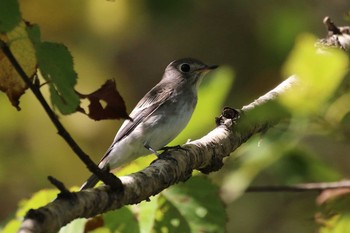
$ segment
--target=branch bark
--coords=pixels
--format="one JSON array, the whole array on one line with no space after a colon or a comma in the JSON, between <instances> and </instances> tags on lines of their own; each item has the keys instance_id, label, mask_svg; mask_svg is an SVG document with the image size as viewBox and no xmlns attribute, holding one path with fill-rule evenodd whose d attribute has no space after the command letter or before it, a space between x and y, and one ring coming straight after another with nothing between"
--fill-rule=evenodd
<instances>
[{"instance_id":1,"label":"branch bark","mask_svg":"<svg viewBox=\"0 0 350 233\"><path fill-rule=\"evenodd\" d=\"M112 210L120 208L125 205L138 203L144 200L148 200L150 196L157 194L166 188L181 181L186 181L191 175L194 169L207 173L218 170L223 166L222 160L246 141L255 134L265 131L287 116L285 115L272 116L267 119L260 116L254 112L274 102L279 96L297 85L298 81L296 77L292 76L273 89L250 104L241 109L241 117L237 123L224 113L216 121L220 123L216 128L200 139L182 145L182 149L171 149L166 151L167 155L167 159L158 159L142 171L126 176L120 178L125 190L117 192L112 190L107 186L103 185L94 189L85 190L73 193L69 195L60 195L52 202L45 206L35 210L30 210L25 217L20 228L19 233L57 232L63 226L77 218L83 217L87 218Z\"/></svg>"}]
</instances>

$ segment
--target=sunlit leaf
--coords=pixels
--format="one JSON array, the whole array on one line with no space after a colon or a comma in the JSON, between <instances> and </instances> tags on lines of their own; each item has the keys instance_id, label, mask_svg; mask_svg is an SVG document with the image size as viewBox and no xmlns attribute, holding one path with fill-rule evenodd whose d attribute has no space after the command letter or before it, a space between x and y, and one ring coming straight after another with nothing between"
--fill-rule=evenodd
<instances>
[{"instance_id":1,"label":"sunlit leaf","mask_svg":"<svg viewBox=\"0 0 350 233\"><path fill-rule=\"evenodd\" d=\"M331 96L342 80L347 70L348 62L347 56L344 52L337 50L331 50L325 53L318 53L314 45L316 40L312 35L303 35L297 40L296 44L287 61L284 68L284 73L286 76L295 75L301 80L301 88L296 91L294 90L282 96L281 100L283 104L289 107L293 113L302 115L309 113L317 112L321 107Z\"/></svg>"},{"instance_id":2,"label":"sunlit leaf","mask_svg":"<svg viewBox=\"0 0 350 233\"><path fill-rule=\"evenodd\" d=\"M39 192L33 194L33 196L29 199L20 201L19 205L15 218L8 222L4 229L9 230L3 232L16 232L21 223L22 220L26 213L31 209L36 209L47 204L55 199L58 193L58 190L54 190L44 189L44 190L37 191ZM14 231L12 230L16 228L18 228Z\"/></svg>"},{"instance_id":3,"label":"sunlit leaf","mask_svg":"<svg viewBox=\"0 0 350 233\"><path fill-rule=\"evenodd\" d=\"M146 202L142 202L139 204L140 210L138 216L140 228L140 232L143 233L151 233L155 224L156 219L156 215L158 207L158 201L159 195L158 195L151 198L151 201Z\"/></svg>"},{"instance_id":4,"label":"sunlit leaf","mask_svg":"<svg viewBox=\"0 0 350 233\"><path fill-rule=\"evenodd\" d=\"M10 233L17 232L20 226L21 222L21 221L17 219L16 221L15 219L10 221L9 221L3 229L0 229L2 233Z\"/></svg>"},{"instance_id":5,"label":"sunlit leaf","mask_svg":"<svg viewBox=\"0 0 350 233\"><path fill-rule=\"evenodd\" d=\"M21 22L17 27L5 34L0 35L0 39L4 41L10 49L12 53L23 70L27 75L30 78L35 74L36 70L36 60L35 51L33 45L28 37L24 22ZM9 60L4 53L2 49L0 49L0 90L6 93L12 104L14 106L19 110L19 99L24 92L28 88L24 82Z\"/></svg>"},{"instance_id":6,"label":"sunlit leaf","mask_svg":"<svg viewBox=\"0 0 350 233\"><path fill-rule=\"evenodd\" d=\"M35 209L45 205L55 199L59 191L54 189L43 189L33 194L33 195L30 199L26 200L22 200L19 205L20 205L20 207L16 214L17 217L23 217L27 213L29 209Z\"/></svg>"},{"instance_id":7,"label":"sunlit leaf","mask_svg":"<svg viewBox=\"0 0 350 233\"><path fill-rule=\"evenodd\" d=\"M59 233L70 233L83 232L84 226L87 220L85 219L80 218L73 221L60 229Z\"/></svg>"}]
</instances>

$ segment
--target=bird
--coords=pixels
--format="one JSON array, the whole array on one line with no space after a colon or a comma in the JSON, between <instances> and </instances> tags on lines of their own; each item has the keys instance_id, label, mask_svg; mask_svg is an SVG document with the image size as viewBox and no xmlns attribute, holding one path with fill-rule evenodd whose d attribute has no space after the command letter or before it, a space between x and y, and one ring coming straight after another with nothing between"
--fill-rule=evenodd
<instances>
[{"instance_id":1,"label":"bird","mask_svg":"<svg viewBox=\"0 0 350 233\"><path fill-rule=\"evenodd\" d=\"M162 79L149 91L145 95L137 104L130 114L130 119L126 119L118 131L112 143L98 164L99 168L104 169L108 168L112 170L128 163L142 156L148 155L152 153L159 157L158 150L160 150L175 138L187 125L195 109L197 102L198 89L201 82L206 73L218 67L217 65L207 65L199 60L192 58L183 58L171 62L165 69ZM99 180L94 174L81 186L81 190L94 187Z\"/></svg>"}]
</instances>

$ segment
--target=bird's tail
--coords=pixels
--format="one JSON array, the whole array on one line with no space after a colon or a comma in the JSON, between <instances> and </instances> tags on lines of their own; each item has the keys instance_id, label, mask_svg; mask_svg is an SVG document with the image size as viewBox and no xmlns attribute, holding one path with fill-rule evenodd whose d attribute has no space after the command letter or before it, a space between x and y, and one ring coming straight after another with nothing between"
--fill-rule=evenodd
<instances>
[{"instance_id":1,"label":"bird's tail","mask_svg":"<svg viewBox=\"0 0 350 233\"><path fill-rule=\"evenodd\" d=\"M80 190L89 189L87 188L92 188L97 184L99 180L97 176L94 174L90 176L85 183L81 186Z\"/></svg>"}]
</instances>

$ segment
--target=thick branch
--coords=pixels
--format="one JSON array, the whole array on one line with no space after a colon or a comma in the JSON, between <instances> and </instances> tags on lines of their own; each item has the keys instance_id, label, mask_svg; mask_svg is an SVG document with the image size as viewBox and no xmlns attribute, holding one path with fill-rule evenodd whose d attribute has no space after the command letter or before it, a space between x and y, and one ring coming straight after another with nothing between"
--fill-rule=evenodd
<instances>
[{"instance_id":1,"label":"thick branch","mask_svg":"<svg viewBox=\"0 0 350 233\"><path fill-rule=\"evenodd\" d=\"M181 181L186 181L191 175L194 169L200 170L206 173L220 169L223 165L222 160L246 141L253 135L266 130L279 121L276 117L267 119L257 118L254 111L275 101L278 96L293 87L297 82L296 77L290 77L274 89L248 105L242 108L243 115L237 124L231 119L221 116L220 125L200 139L184 144L181 149L173 149L166 152L171 159L159 159L143 170L139 172L120 178L124 186L123 192L114 192L107 186L103 185L95 189L85 190L74 193L70 196L61 196L46 206L35 210L30 210L27 214L19 232L56 232L63 226L75 219L81 217L91 217L101 213L120 208L125 205L138 203L149 198L151 196L157 194L166 188Z\"/></svg>"}]
</instances>

